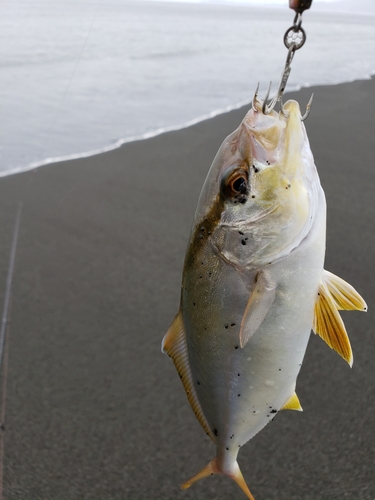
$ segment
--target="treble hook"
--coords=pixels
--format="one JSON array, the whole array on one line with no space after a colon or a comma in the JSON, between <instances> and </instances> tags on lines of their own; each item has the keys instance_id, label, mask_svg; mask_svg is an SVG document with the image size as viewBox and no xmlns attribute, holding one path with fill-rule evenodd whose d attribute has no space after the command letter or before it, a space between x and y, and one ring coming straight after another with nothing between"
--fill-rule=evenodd
<instances>
[{"instance_id":1,"label":"treble hook","mask_svg":"<svg viewBox=\"0 0 375 500\"><path fill-rule=\"evenodd\" d=\"M262 105L262 114L269 114L277 103L277 100L273 105L273 100L271 101L271 105L267 106L266 102L268 98L271 86L271 82L267 90L266 96L264 101ZM311 110L311 105L313 101L314 94L313 92L307 104L305 114L301 117L301 121L305 121L309 115ZM256 106L259 87L259 83L258 83L252 102L252 106L255 112L258 112L257 105ZM280 110L284 117L288 118L289 114L285 109L282 100L281 95L278 100L280 106Z\"/></svg>"},{"instance_id":2,"label":"treble hook","mask_svg":"<svg viewBox=\"0 0 375 500\"><path fill-rule=\"evenodd\" d=\"M306 40L306 34L302 26L302 15L304 10L309 9L313 0L289 0L290 8L294 9L296 13L294 18L293 25L286 32L284 36L284 44L288 50L288 52L286 60L279 85L277 90L271 101L267 104L270 92L271 84L269 87L262 105L262 110L263 114L269 114L274 108L279 101L280 105L280 108L283 115L287 118L287 114L285 111L281 100L284 93L291 70L291 64L296 50L300 49L304 44ZM302 119L306 119L310 111L312 99L310 99L305 114Z\"/></svg>"},{"instance_id":3,"label":"treble hook","mask_svg":"<svg viewBox=\"0 0 375 500\"><path fill-rule=\"evenodd\" d=\"M290 8L294 9L296 13L293 22L293 26L288 29L284 35L284 44L288 50L288 53L277 91L269 103L267 103L270 94L272 82L270 83L261 107L262 113L266 115L270 113L275 107L278 102L280 103L280 108L283 115L287 118L288 114L283 107L282 99L291 70L291 64L296 50L300 49L304 44L306 40L306 34L302 26L302 17L303 11L310 8L312 0L289 0L289 4ZM257 103L257 99L259 88L259 82L252 101L253 109L258 113ZM305 114L301 117L302 121L306 119L309 116L313 95L312 95L307 105Z\"/></svg>"}]
</instances>

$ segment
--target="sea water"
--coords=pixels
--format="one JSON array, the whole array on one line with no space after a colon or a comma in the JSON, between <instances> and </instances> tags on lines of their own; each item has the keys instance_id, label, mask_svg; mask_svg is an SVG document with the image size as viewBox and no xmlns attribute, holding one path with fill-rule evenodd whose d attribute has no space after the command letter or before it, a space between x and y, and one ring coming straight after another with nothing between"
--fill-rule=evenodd
<instances>
[{"instance_id":1,"label":"sea water","mask_svg":"<svg viewBox=\"0 0 375 500\"><path fill-rule=\"evenodd\" d=\"M251 101L257 82L261 81L261 96L272 79L275 88L280 78L287 52L282 40L285 30L292 25L293 12L286 7L259 7L251 0L249 5L214 1L199 3L111 0L61 0L52 2L45 0L5 0L1 4L0 33L0 176L25 170L60 159L84 156L115 148L125 142L151 136L173 128L179 128ZM369 4L364 0L365 8L346 13L334 8L322 11L314 6L304 14L303 26L307 34L307 43L295 55L287 89L291 90L310 85L332 84L369 77L375 71L375 2Z\"/></svg>"}]
</instances>

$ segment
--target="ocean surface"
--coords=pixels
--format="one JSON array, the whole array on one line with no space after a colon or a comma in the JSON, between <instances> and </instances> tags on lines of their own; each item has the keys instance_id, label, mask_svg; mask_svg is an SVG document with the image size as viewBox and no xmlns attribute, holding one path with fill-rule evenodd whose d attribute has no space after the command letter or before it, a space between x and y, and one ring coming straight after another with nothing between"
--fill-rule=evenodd
<instances>
[{"instance_id":1,"label":"ocean surface","mask_svg":"<svg viewBox=\"0 0 375 500\"><path fill-rule=\"evenodd\" d=\"M271 80L277 87L288 50L283 45L283 33L292 25L293 13L286 5L277 6L221 2L185 3L181 2L137 1L2 0L1 4L0 33L0 176L25 170L63 158L79 157L115 148L127 141L148 137L169 129L180 128L251 101L257 82L261 81L261 97ZM334 2L324 5L317 2L304 15L303 26L307 34L307 43L295 55L287 89L293 90L303 86L331 84L370 77L375 72L375 2ZM352 13L337 7L352 4Z\"/></svg>"}]
</instances>

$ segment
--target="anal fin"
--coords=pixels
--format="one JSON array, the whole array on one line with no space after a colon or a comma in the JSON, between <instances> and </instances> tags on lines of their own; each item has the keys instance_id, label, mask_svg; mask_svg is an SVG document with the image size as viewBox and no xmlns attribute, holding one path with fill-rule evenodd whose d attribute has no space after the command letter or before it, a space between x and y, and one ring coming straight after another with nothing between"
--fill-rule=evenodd
<instances>
[{"instance_id":1,"label":"anal fin","mask_svg":"<svg viewBox=\"0 0 375 500\"><path fill-rule=\"evenodd\" d=\"M204 415L194 387L192 375L189 363L184 327L180 311L174 319L171 325L163 339L162 344L162 352L165 352L172 359L183 384L189 402L198 420L207 434L208 434L213 441L216 441Z\"/></svg>"},{"instance_id":2,"label":"anal fin","mask_svg":"<svg viewBox=\"0 0 375 500\"><path fill-rule=\"evenodd\" d=\"M261 271L258 275L256 285L250 296L242 318L240 330L240 345L242 349L258 329L262 323L266 316L275 298L275 292L276 294L275 286L267 277L265 272Z\"/></svg>"},{"instance_id":3,"label":"anal fin","mask_svg":"<svg viewBox=\"0 0 375 500\"><path fill-rule=\"evenodd\" d=\"M287 401L280 409L281 410L290 410L303 411L300 402L296 393L294 392L293 394Z\"/></svg>"}]
</instances>

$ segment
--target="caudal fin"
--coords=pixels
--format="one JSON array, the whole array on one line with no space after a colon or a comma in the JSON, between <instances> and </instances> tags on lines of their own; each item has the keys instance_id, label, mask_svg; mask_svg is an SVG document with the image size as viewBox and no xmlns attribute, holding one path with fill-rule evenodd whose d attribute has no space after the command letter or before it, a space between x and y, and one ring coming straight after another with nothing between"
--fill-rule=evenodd
<instances>
[{"instance_id":1,"label":"caudal fin","mask_svg":"<svg viewBox=\"0 0 375 500\"><path fill-rule=\"evenodd\" d=\"M233 479L242 490L245 494L249 500L255 500L248 487L244 479L237 462L235 462L232 473L223 472L217 465L217 459L215 458L206 465L200 472L184 483L181 487L183 489L187 489L194 483L199 480L214 474L223 474Z\"/></svg>"}]
</instances>

